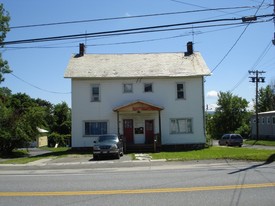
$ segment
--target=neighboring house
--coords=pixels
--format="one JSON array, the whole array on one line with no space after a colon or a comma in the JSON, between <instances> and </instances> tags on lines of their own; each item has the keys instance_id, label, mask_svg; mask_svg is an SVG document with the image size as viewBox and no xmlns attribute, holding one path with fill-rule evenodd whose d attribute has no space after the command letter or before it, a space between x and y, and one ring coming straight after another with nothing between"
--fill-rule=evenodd
<instances>
[{"instance_id":1,"label":"neighboring house","mask_svg":"<svg viewBox=\"0 0 275 206\"><path fill-rule=\"evenodd\" d=\"M92 147L99 134L114 133L123 136L126 146L134 145L140 147L153 144L156 138L158 146L163 149L172 148L179 148L186 145L204 145L206 141L205 133L204 110L204 76L211 74L202 56L197 52L193 52L192 42L188 42L187 53L153 53L131 54L84 54L83 45L81 45L79 54L71 57L65 73L65 78L71 78L72 90L72 147Z\"/></svg>"},{"instance_id":2,"label":"neighboring house","mask_svg":"<svg viewBox=\"0 0 275 206\"><path fill-rule=\"evenodd\" d=\"M36 136L36 141L34 141L30 143L30 147L41 147L48 146L48 139L47 135L48 131L44 129L40 128L37 127L37 129L39 133L37 137Z\"/></svg>"},{"instance_id":3,"label":"neighboring house","mask_svg":"<svg viewBox=\"0 0 275 206\"><path fill-rule=\"evenodd\" d=\"M275 140L275 111L267 111L269 112L264 112L258 113L258 123L259 139L264 139ZM251 119L251 136L252 138L256 138L256 115L253 115Z\"/></svg>"}]
</instances>

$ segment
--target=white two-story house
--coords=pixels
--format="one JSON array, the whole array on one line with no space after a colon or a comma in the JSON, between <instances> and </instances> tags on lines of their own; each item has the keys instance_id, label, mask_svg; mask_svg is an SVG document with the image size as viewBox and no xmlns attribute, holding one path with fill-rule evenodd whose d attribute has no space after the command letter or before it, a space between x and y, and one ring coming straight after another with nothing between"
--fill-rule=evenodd
<instances>
[{"instance_id":1,"label":"white two-story house","mask_svg":"<svg viewBox=\"0 0 275 206\"><path fill-rule=\"evenodd\" d=\"M115 133L123 137L124 141L127 146L134 145L137 147L143 147L147 144L153 144L154 138L161 149L181 148L181 146L192 145L204 145L206 141L205 132L204 109L204 76L210 75L210 71L200 53L193 51L192 43L189 42L187 52L169 53L112 54L84 54L82 49L79 54L71 57L67 68L65 72L65 78L71 78L72 94L72 147L92 147L99 135L109 133Z\"/></svg>"}]
</instances>

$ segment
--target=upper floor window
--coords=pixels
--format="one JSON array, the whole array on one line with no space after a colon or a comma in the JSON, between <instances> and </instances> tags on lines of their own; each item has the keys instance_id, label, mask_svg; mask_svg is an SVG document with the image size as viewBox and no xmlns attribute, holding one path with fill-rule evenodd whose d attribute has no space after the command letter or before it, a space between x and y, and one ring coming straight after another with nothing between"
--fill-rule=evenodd
<instances>
[{"instance_id":1,"label":"upper floor window","mask_svg":"<svg viewBox=\"0 0 275 206\"><path fill-rule=\"evenodd\" d=\"M177 99L185 99L185 92L184 83L177 83Z\"/></svg>"},{"instance_id":2,"label":"upper floor window","mask_svg":"<svg viewBox=\"0 0 275 206\"><path fill-rule=\"evenodd\" d=\"M153 87L152 83L145 83L144 86L144 92L153 92Z\"/></svg>"},{"instance_id":3,"label":"upper floor window","mask_svg":"<svg viewBox=\"0 0 275 206\"><path fill-rule=\"evenodd\" d=\"M133 91L133 84L129 83L125 84L123 84L123 92L126 93L132 93Z\"/></svg>"},{"instance_id":4,"label":"upper floor window","mask_svg":"<svg viewBox=\"0 0 275 206\"><path fill-rule=\"evenodd\" d=\"M100 85L99 84L95 84L93 85L92 86L92 94L91 101L94 102L99 102L100 100Z\"/></svg>"}]
</instances>

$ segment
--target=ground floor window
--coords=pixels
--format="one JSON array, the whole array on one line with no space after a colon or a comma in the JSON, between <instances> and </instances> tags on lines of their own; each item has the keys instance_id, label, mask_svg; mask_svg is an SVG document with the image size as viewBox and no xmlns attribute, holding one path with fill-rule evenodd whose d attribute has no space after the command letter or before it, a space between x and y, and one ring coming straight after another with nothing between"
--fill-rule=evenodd
<instances>
[{"instance_id":1,"label":"ground floor window","mask_svg":"<svg viewBox=\"0 0 275 206\"><path fill-rule=\"evenodd\" d=\"M192 119L190 118L180 118L176 119L170 119L170 133L173 134L190 133L192 133Z\"/></svg>"},{"instance_id":2,"label":"ground floor window","mask_svg":"<svg viewBox=\"0 0 275 206\"><path fill-rule=\"evenodd\" d=\"M85 127L85 135L96 135L107 134L107 121L88 121L84 123Z\"/></svg>"}]
</instances>

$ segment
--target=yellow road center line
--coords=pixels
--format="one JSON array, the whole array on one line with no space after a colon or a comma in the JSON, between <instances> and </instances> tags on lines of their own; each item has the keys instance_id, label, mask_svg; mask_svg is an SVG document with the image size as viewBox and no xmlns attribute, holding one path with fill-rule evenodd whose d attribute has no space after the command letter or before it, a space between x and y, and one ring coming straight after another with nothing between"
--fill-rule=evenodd
<instances>
[{"instance_id":1,"label":"yellow road center line","mask_svg":"<svg viewBox=\"0 0 275 206\"><path fill-rule=\"evenodd\" d=\"M111 195L132 194L138 194L159 193L167 193L186 192L207 191L225 190L240 189L247 189L260 188L275 187L275 182L273 183L249 184L237 185L211 186L197 187L175 188L165 188L149 189L145 189L123 190L110 190L88 191L67 191L33 192L0 192L0 197L8 197L19 196L23 197L32 196L70 196L91 195Z\"/></svg>"}]
</instances>

